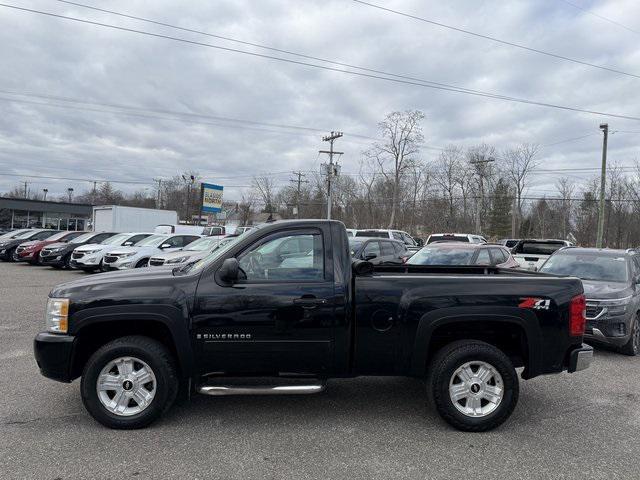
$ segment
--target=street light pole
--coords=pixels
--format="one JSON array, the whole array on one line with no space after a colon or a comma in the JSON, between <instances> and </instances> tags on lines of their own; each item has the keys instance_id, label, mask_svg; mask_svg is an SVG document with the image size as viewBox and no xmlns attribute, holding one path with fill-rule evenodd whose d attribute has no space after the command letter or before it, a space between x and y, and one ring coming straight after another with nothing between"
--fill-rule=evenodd
<instances>
[{"instance_id":1,"label":"street light pole","mask_svg":"<svg viewBox=\"0 0 640 480\"><path fill-rule=\"evenodd\" d=\"M332 203L332 177L337 175L337 166L333 162L333 155L341 155L344 153L334 151L334 141L343 136L343 132L336 132L332 131L330 135L322 137L322 140L330 142L330 151L322 150L318 151L321 153L325 153L329 155L329 163L326 167L327 171L327 219L331 219Z\"/></svg>"},{"instance_id":2,"label":"street light pole","mask_svg":"<svg viewBox=\"0 0 640 480\"><path fill-rule=\"evenodd\" d=\"M603 244L604 227L605 207L606 170L606 169L608 134L609 129L608 124L604 123L600 124L600 128L603 132L602 162L601 171L601 180L599 204L599 209L598 224L596 246L598 248L602 248Z\"/></svg>"}]
</instances>

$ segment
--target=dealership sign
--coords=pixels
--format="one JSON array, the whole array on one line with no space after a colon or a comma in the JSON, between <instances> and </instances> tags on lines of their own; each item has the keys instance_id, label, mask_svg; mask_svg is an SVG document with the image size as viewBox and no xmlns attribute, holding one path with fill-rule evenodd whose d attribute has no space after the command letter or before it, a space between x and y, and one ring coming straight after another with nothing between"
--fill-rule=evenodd
<instances>
[{"instance_id":1,"label":"dealership sign","mask_svg":"<svg viewBox=\"0 0 640 480\"><path fill-rule=\"evenodd\" d=\"M202 183L202 212L217 213L222 211L223 195L223 186L212 184Z\"/></svg>"}]
</instances>

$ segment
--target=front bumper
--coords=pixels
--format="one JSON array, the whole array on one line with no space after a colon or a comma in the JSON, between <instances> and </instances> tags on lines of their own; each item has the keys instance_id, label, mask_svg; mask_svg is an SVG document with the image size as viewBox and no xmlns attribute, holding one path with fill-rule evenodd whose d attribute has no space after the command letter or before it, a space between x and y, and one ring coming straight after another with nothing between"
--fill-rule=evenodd
<instances>
[{"instance_id":1,"label":"front bumper","mask_svg":"<svg viewBox=\"0 0 640 480\"><path fill-rule=\"evenodd\" d=\"M581 347L572 350L569 355L569 359L568 372L571 373L577 372L589 368L593 360L593 348L588 345L583 343Z\"/></svg>"},{"instance_id":2,"label":"front bumper","mask_svg":"<svg viewBox=\"0 0 640 480\"><path fill-rule=\"evenodd\" d=\"M71 376L72 355L73 357L75 337L70 335L49 333L50 332L39 332L34 339L34 352L35 358L42 375L51 379L62 382L70 382L74 379Z\"/></svg>"},{"instance_id":3,"label":"front bumper","mask_svg":"<svg viewBox=\"0 0 640 480\"><path fill-rule=\"evenodd\" d=\"M616 347L621 347L627 344L629 340L630 335L620 336L609 336L605 335L601 329L594 327L586 331L584 337L586 341L592 343L608 345Z\"/></svg>"},{"instance_id":4,"label":"front bumper","mask_svg":"<svg viewBox=\"0 0 640 480\"><path fill-rule=\"evenodd\" d=\"M42 265L53 266L64 266L65 262L65 258L66 252L58 252L50 255L44 256L40 255L40 262Z\"/></svg>"}]
</instances>

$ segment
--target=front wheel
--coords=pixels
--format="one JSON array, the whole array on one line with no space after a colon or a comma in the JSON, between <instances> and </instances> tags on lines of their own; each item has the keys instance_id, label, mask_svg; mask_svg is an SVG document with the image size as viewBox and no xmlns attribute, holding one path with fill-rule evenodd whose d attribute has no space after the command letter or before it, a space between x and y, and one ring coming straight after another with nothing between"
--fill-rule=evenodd
<instances>
[{"instance_id":1,"label":"front wheel","mask_svg":"<svg viewBox=\"0 0 640 480\"><path fill-rule=\"evenodd\" d=\"M638 316L636 316L631 323L630 328L630 332L631 332L629 340L620 350L623 354L631 356L635 356L640 354L640 320Z\"/></svg>"},{"instance_id":2,"label":"front wheel","mask_svg":"<svg viewBox=\"0 0 640 480\"><path fill-rule=\"evenodd\" d=\"M145 427L162 415L174 402L178 388L178 380L172 355L162 344L150 338L141 336L130 336L117 339L103 346L93 354L85 366L81 382L81 394L84 405L93 418L105 426L116 429L133 429Z\"/></svg>"},{"instance_id":3,"label":"front wheel","mask_svg":"<svg viewBox=\"0 0 640 480\"><path fill-rule=\"evenodd\" d=\"M499 426L511 415L517 403L519 394L519 385L516 371L508 357L499 349L484 342L473 340L464 340L451 343L438 352L430 365L429 390L438 412L444 420L459 430L476 432L490 430Z\"/></svg>"}]
</instances>

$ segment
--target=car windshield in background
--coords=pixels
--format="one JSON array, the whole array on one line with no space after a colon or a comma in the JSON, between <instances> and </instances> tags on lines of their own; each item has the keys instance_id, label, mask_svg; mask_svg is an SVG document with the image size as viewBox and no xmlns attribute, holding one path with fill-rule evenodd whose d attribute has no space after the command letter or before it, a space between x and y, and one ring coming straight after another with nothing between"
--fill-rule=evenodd
<instances>
[{"instance_id":1,"label":"car windshield in background","mask_svg":"<svg viewBox=\"0 0 640 480\"><path fill-rule=\"evenodd\" d=\"M470 265L474 256L475 249L469 248L439 248L435 246L423 248L405 262L410 265Z\"/></svg>"},{"instance_id":2,"label":"car windshield in background","mask_svg":"<svg viewBox=\"0 0 640 480\"><path fill-rule=\"evenodd\" d=\"M193 251L203 251L210 250L216 247L221 241L221 240L213 238L203 238L193 242L187 246L184 250Z\"/></svg>"},{"instance_id":3,"label":"car windshield in background","mask_svg":"<svg viewBox=\"0 0 640 480\"><path fill-rule=\"evenodd\" d=\"M559 275L575 276L583 280L607 281L612 282L628 282L628 270L626 258L622 255L618 256L608 255L587 254L576 252L574 253L564 253L551 256L547 261L540 269L541 272Z\"/></svg>"},{"instance_id":4,"label":"car windshield in background","mask_svg":"<svg viewBox=\"0 0 640 480\"><path fill-rule=\"evenodd\" d=\"M106 239L100 244L104 245L118 245L126 241L131 235L127 233L123 233L125 234L121 234L115 235Z\"/></svg>"},{"instance_id":5,"label":"car windshield in background","mask_svg":"<svg viewBox=\"0 0 640 480\"><path fill-rule=\"evenodd\" d=\"M51 235L45 240L52 241L58 240L68 235L71 232L65 231Z\"/></svg>"},{"instance_id":6,"label":"car windshield in background","mask_svg":"<svg viewBox=\"0 0 640 480\"><path fill-rule=\"evenodd\" d=\"M195 271L197 272L216 260L219 257L224 254L230 249L234 246L235 242L231 241L225 245L221 246L205 257L198 261L192 264L189 264L182 268L182 271Z\"/></svg>"},{"instance_id":7,"label":"car windshield in background","mask_svg":"<svg viewBox=\"0 0 640 480\"><path fill-rule=\"evenodd\" d=\"M167 239L169 237L166 235L152 235L135 244L136 247L145 246L155 246L160 245L163 241Z\"/></svg>"},{"instance_id":8,"label":"car windshield in background","mask_svg":"<svg viewBox=\"0 0 640 480\"><path fill-rule=\"evenodd\" d=\"M97 234L93 233L95 232L90 232L81 235L69 241L71 242L68 243L82 243L86 241Z\"/></svg>"},{"instance_id":9,"label":"car windshield in background","mask_svg":"<svg viewBox=\"0 0 640 480\"><path fill-rule=\"evenodd\" d=\"M355 255L356 252L360 249L362 245L366 240L367 239L358 239L351 237L353 238L349 238L349 248L351 255Z\"/></svg>"},{"instance_id":10,"label":"car windshield in background","mask_svg":"<svg viewBox=\"0 0 640 480\"><path fill-rule=\"evenodd\" d=\"M436 242L464 242L468 243L470 239L466 236L446 235L431 235L428 241L429 244Z\"/></svg>"},{"instance_id":11,"label":"car windshield in background","mask_svg":"<svg viewBox=\"0 0 640 480\"><path fill-rule=\"evenodd\" d=\"M565 245L563 242L525 242L517 248L516 253L519 254L531 254L550 255Z\"/></svg>"},{"instance_id":12,"label":"car windshield in background","mask_svg":"<svg viewBox=\"0 0 640 480\"><path fill-rule=\"evenodd\" d=\"M388 232L381 231L377 231L363 230L365 231L360 231L356 232L355 236L357 237L382 238L389 238L389 236Z\"/></svg>"}]
</instances>

